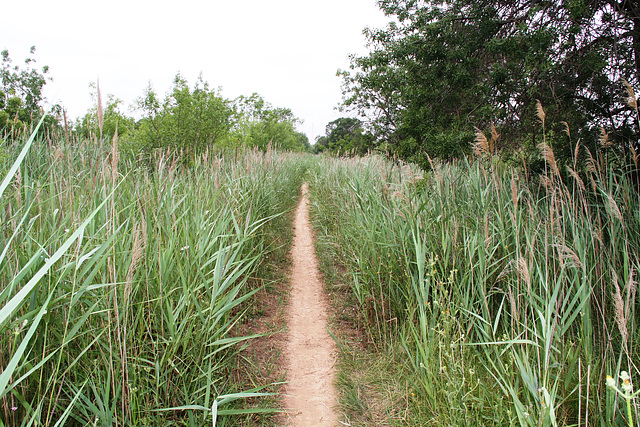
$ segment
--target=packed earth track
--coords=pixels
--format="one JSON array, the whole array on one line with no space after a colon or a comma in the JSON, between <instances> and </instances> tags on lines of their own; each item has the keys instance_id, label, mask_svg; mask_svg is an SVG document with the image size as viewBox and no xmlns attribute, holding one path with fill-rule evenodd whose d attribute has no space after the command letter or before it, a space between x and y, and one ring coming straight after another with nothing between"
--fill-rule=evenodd
<instances>
[{"instance_id":1,"label":"packed earth track","mask_svg":"<svg viewBox=\"0 0 640 427\"><path fill-rule=\"evenodd\" d=\"M307 192L308 188L305 183L302 187L302 196L297 208L295 218L292 257L293 266L291 279L292 287L288 317L287 362L287 384L285 394L285 405L287 412L287 425L298 427L321 426L336 426L337 418L334 408L337 402L337 394L334 386L336 345L327 331L328 305L320 277L310 224Z\"/></svg>"}]
</instances>

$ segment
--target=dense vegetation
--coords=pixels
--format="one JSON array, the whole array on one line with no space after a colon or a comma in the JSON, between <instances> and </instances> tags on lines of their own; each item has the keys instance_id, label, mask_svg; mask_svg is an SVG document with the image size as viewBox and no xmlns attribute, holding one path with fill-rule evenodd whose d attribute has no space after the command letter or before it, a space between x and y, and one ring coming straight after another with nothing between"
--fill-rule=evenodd
<instances>
[{"instance_id":1,"label":"dense vegetation","mask_svg":"<svg viewBox=\"0 0 640 427\"><path fill-rule=\"evenodd\" d=\"M6 172L1 188L0 317L0 425L207 425L211 425L212 411L219 405L218 415L236 412L230 402L260 390L237 390L238 384L229 381L236 345L249 338L232 334L233 326L240 322L262 282L250 281L251 276L263 277L269 254L275 249L267 231L274 219L295 206L306 162L295 155L279 152L245 151L229 155L208 153L192 158L187 168L177 155L156 151L151 165L119 159L117 141L104 149L90 141L68 145L61 136L52 144L36 140L23 160L16 151L25 146L24 138L4 147L8 159L18 159L14 168L4 161L0 166Z\"/></svg>"},{"instance_id":2,"label":"dense vegetation","mask_svg":"<svg viewBox=\"0 0 640 427\"><path fill-rule=\"evenodd\" d=\"M232 100L222 97L220 89L214 89L200 76L192 88L179 73L175 76L171 90L162 99L150 85L137 100L136 109L140 118L136 119L122 111L122 101L113 95L108 95L104 105L98 81L91 85L94 90L94 105L81 119L71 120L60 105L51 106L51 114L42 115L45 101L42 91L48 79L48 67L34 68L35 59L28 57L23 67L13 64L8 51L4 50L2 54L2 67L0 71L0 137L11 138L29 133L43 116L45 121L39 128L41 133L50 133L64 130L66 141L92 139L95 143L118 135L122 154L136 158L142 156L148 161L154 150L160 148L187 153L200 154L210 149L251 148L256 147L264 151L270 146L291 151L309 151L310 145L307 136L295 129L299 121L290 109L273 106L257 94ZM31 54L35 54L35 47L31 47Z\"/></svg>"},{"instance_id":3,"label":"dense vegetation","mask_svg":"<svg viewBox=\"0 0 640 427\"><path fill-rule=\"evenodd\" d=\"M602 155L577 148L590 158L592 167L585 182L576 174L563 180L549 151L549 168L539 181L492 158L448 164L435 163L428 173L376 157L320 160L310 177L318 242L327 277L335 283L334 293L345 283L350 290L339 308L340 318L365 330L364 346L374 353L365 358L360 347L343 346L342 403L350 425L516 425L539 426L576 425L630 425L638 416L635 398L625 400L623 393L631 394L628 376L638 379L637 344L640 338L636 280L640 266L640 200L637 181L616 171ZM364 383L360 380L373 364L375 369ZM606 386L608 374L619 390Z\"/></svg>"},{"instance_id":4,"label":"dense vegetation","mask_svg":"<svg viewBox=\"0 0 640 427\"><path fill-rule=\"evenodd\" d=\"M469 153L475 127L488 130L492 122L502 135L499 145L500 149L534 151L542 133L535 121L535 106L538 101L547 109L549 127L546 138L553 141L559 158L570 159L569 140L563 136L561 121L567 122L575 136L594 149L599 127L605 126L616 148L626 148L631 141L637 141L637 124L632 113L623 106L624 80L637 87L640 76L640 8L636 2L625 0L550 1L495 0L381 0L378 5L393 21L386 28L365 30L371 52L363 56L352 56L350 69L342 72L345 96L344 106L364 116L378 148L429 168L427 155L432 158L453 159Z\"/></svg>"},{"instance_id":5,"label":"dense vegetation","mask_svg":"<svg viewBox=\"0 0 640 427\"><path fill-rule=\"evenodd\" d=\"M200 77L192 86L178 73L164 97L149 86L137 101L137 119L126 114L118 97L108 95L105 106L96 81L94 107L74 122L58 106L45 116L42 90L48 79L48 67L36 68L32 56L20 67L3 51L0 72L0 364L0 425L209 425L241 422L232 415L273 409L239 399L264 395L266 383L247 388L232 380L238 347L252 338L235 334L251 308L276 249L271 238L295 203L302 180L310 181L314 223L326 276L343 320L363 335L355 350L341 345L341 406L350 425L630 425L638 420L638 327L637 277L640 266L640 185L637 154L640 119L634 88L640 84L640 8L630 0L538 1L511 0L381 0L378 5L394 21L382 29L366 29L370 54L351 57L351 69L342 72L345 108L361 115L332 121L312 149L292 110L271 105L257 94L230 100ZM298 154L305 151L329 154L315 157ZM371 150L391 156L366 155Z\"/></svg>"}]
</instances>

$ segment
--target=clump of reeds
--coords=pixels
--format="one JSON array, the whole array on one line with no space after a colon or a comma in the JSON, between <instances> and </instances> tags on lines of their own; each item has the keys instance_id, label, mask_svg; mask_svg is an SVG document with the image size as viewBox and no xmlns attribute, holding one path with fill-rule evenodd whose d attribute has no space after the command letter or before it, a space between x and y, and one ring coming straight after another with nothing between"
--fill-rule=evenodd
<instances>
[{"instance_id":1,"label":"clump of reeds","mask_svg":"<svg viewBox=\"0 0 640 427\"><path fill-rule=\"evenodd\" d=\"M234 349L247 338L232 331L241 320L257 289L248 285L249 277L259 273L262 261L273 249L264 232L271 220L292 207L305 166L299 156L273 154L267 162L252 152L222 154L196 160L192 167L183 167L174 154L159 153L152 170L119 158L117 135L107 152L100 144L82 143L68 145L63 135L51 145L30 138L22 153L7 153L16 160L0 185L0 220L8 226L0 230L0 358L4 370L0 374L0 418L11 426L32 422L45 425L70 423L112 425L191 423L212 425L214 407L219 407L215 417L244 412L238 398L261 395L260 389L244 393L228 380L234 365ZM9 188L19 171L23 171L20 188ZM11 189L20 199L3 197Z\"/></svg>"}]
</instances>

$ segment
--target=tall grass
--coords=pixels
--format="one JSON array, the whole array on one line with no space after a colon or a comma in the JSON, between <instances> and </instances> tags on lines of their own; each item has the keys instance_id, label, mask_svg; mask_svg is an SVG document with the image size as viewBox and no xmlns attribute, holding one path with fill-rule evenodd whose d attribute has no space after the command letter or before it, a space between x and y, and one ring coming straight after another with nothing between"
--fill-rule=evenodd
<instances>
[{"instance_id":1,"label":"tall grass","mask_svg":"<svg viewBox=\"0 0 640 427\"><path fill-rule=\"evenodd\" d=\"M605 376L629 372L632 379L639 377L635 344L638 340L636 282L640 260L640 202L636 181L608 165L605 157L576 148L591 160L582 175L573 168L560 172L549 146L541 150L549 166L539 181L492 158L446 165L436 163L422 178L416 170L377 157L343 160L324 158L312 175L313 212L319 237L343 265L359 309L359 318L372 344L385 351L399 348L413 371L411 392L419 397L410 408L413 425L608 425L629 423L618 394L605 386Z\"/></svg>"},{"instance_id":2,"label":"tall grass","mask_svg":"<svg viewBox=\"0 0 640 427\"><path fill-rule=\"evenodd\" d=\"M305 167L299 156L273 152L210 153L191 159L188 167L178 154L158 152L149 164L118 158L117 136L111 147L103 149L92 142L36 141L24 159L18 161L0 200L2 255L0 259L0 356L0 425L212 425L230 422L224 415L253 411L231 403L239 398L260 396L261 389L240 391L229 379L237 344L251 338L234 334L234 327L242 318L258 288L250 278L264 268L264 259L273 249L264 232L270 221L294 206ZM20 144L3 147L11 160Z\"/></svg>"}]
</instances>

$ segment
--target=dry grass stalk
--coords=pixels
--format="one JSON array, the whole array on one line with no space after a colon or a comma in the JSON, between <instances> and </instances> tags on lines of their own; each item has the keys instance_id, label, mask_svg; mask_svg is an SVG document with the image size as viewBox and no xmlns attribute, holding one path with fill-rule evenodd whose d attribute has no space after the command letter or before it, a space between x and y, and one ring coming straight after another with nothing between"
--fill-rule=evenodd
<instances>
[{"instance_id":1,"label":"dry grass stalk","mask_svg":"<svg viewBox=\"0 0 640 427\"><path fill-rule=\"evenodd\" d=\"M491 137L492 135L491 144L491 150L492 154L495 153L496 147L497 147L497 143L500 137L500 134L498 133L496 128L493 122L491 124Z\"/></svg>"},{"instance_id":2,"label":"dry grass stalk","mask_svg":"<svg viewBox=\"0 0 640 427\"><path fill-rule=\"evenodd\" d=\"M607 133L603 126L602 128L601 126L600 131L599 143L603 148L607 148L613 145L613 143L609 141L609 138Z\"/></svg>"},{"instance_id":3,"label":"dry grass stalk","mask_svg":"<svg viewBox=\"0 0 640 427\"><path fill-rule=\"evenodd\" d=\"M546 118L546 114L541 104L540 100L536 100L536 110L538 118L539 118L543 125L544 126Z\"/></svg>"},{"instance_id":4,"label":"dry grass stalk","mask_svg":"<svg viewBox=\"0 0 640 427\"><path fill-rule=\"evenodd\" d=\"M63 159L63 152L60 146L57 146L55 151L54 154L53 162L54 164Z\"/></svg>"},{"instance_id":5,"label":"dry grass stalk","mask_svg":"<svg viewBox=\"0 0 640 427\"><path fill-rule=\"evenodd\" d=\"M100 140L102 140L102 134L104 122L104 114L102 105L102 101L100 88L99 83L99 79L97 79L97 115L99 131Z\"/></svg>"},{"instance_id":6,"label":"dry grass stalk","mask_svg":"<svg viewBox=\"0 0 640 427\"><path fill-rule=\"evenodd\" d=\"M635 306L635 302L637 289L637 283L634 279L634 270L635 269L631 268L627 285L627 295L625 303L625 314L626 318L630 318L631 314L631 308Z\"/></svg>"},{"instance_id":7,"label":"dry grass stalk","mask_svg":"<svg viewBox=\"0 0 640 427\"><path fill-rule=\"evenodd\" d=\"M638 109L637 99L634 91L633 88L628 81L623 79L622 81L625 87L628 96L626 100L627 103L631 108Z\"/></svg>"},{"instance_id":8,"label":"dry grass stalk","mask_svg":"<svg viewBox=\"0 0 640 427\"><path fill-rule=\"evenodd\" d=\"M517 210L518 206L519 191L518 190L517 177L514 173L511 178L511 185L512 201L514 209L514 215Z\"/></svg>"},{"instance_id":9,"label":"dry grass stalk","mask_svg":"<svg viewBox=\"0 0 640 427\"><path fill-rule=\"evenodd\" d=\"M627 346L629 335L627 328L627 319L625 315L624 305L618 283L618 278L616 273L612 270L613 280L613 292L614 290L613 298L615 313L615 319L621 334L623 341L624 347L628 348Z\"/></svg>"},{"instance_id":10,"label":"dry grass stalk","mask_svg":"<svg viewBox=\"0 0 640 427\"><path fill-rule=\"evenodd\" d=\"M15 174L15 177L12 184L15 190L15 194L17 205L18 206L22 206L21 190L22 188L22 177L20 168L18 168Z\"/></svg>"},{"instance_id":11,"label":"dry grass stalk","mask_svg":"<svg viewBox=\"0 0 640 427\"><path fill-rule=\"evenodd\" d=\"M571 167L567 167L567 169L569 173L574 179L578 185L579 188L583 191L585 191L585 186L583 181L580 177Z\"/></svg>"},{"instance_id":12,"label":"dry grass stalk","mask_svg":"<svg viewBox=\"0 0 640 427\"><path fill-rule=\"evenodd\" d=\"M132 253L131 260L126 278L124 297L125 304L127 304L131 290L134 274L143 256L146 243L146 221L143 219L141 228L137 223L135 224L132 232L133 236L133 240L131 252Z\"/></svg>"},{"instance_id":13,"label":"dry grass stalk","mask_svg":"<svg viewBox=\"0 0 640 427\"><path fill-rule=\"evenodd\" d=\"M69 144L69 135L68 122L66 113L66 109L63 108L63 112L64 126L65 140L66 144Z\"/></svg>"},{"instance_id":14,"label":"dry grass stalk","mask_svg":"<svg viewBox=\"0 0 640 427\"><path fill-rule=\"evenodd\" d=\"M117 124L116 126L112 142L111 162L112 174L112 182L114 186L117 180L118 170L118 137Z\"/></svg>"},{"instance_id":15,"label":"dry grass stalk","mask_svg":"<svg viewBox=\"0 0 640 427\"><path fill-rule=\"evenodd\" d=\"M530 291L531 287L531 279L530 274L527 263L524 257L520 257L518 260L517 264L516 269L520 276L523 281L527 284L527 287Z\"/></svg>"},{"instance_id":16,"label":"dry grass stalk","mask_svg":"<svg viewBox=\"0 0 640 427\"><path fill-rule=\"evenodd\" d=\"M543 142L541 142L538 146L542 153L542 155L545 161L551 168L553 174L559 177L560 175L559 169L557 164L553 150L550 146Z\"/></svg>"}]
</instances>

